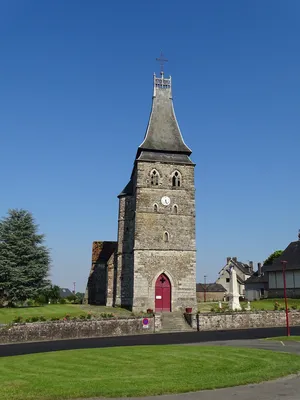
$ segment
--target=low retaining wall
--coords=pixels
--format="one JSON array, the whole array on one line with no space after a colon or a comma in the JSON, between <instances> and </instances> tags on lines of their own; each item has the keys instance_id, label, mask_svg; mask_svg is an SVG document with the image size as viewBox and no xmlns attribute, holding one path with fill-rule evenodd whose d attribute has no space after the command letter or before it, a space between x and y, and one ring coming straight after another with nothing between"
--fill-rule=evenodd
<instances>
[{"instance_id":1,"label":"low retaining wall","mask_svg":"<svg viewBox=\"0 0 300 400\"><path fill-rule=\"evenodd\" d=\"M185 317L188 323L195 329L201 331L211 331L222 330L243 329L260 328L269 327L280 327L286 325L286 317L284 311L259 311L255 312L245 312L211 313L190 314L186 314ZM289 311L289 321L291 326L300 325L300 311Z\"/></svg>"},{"instance_id":2,"label":"low retaining wall","mask_svg":"<svg viewBox=\"0 0 300 400\"><path fill-rule=\"evenodd\" d=\"M0 329L0 343L8 343L34 341L40 341L66 339L79 338L104 337L142 334L155 332L161 330L161 317L158 315L154 317L147 317L149 323L147 328L143 327L143 318L114 319L88 320L82 321L78 320L49 322L43 322L20 324L16 324L5 326Z\"/></svg>"}]
</instances>

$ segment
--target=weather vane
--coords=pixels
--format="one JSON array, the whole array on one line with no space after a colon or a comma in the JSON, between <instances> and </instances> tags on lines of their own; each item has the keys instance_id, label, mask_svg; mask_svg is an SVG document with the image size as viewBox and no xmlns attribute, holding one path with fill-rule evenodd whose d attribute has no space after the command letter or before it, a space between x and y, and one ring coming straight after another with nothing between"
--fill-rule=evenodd
<instances>
[{"instance_id":1,"label":"weather vane","mask_svg":"<svg viewBox=\"0 0 300 400\"><path fill-rule=\"evenodd\" d=\"M167 60L169 59L165 59L162 52L161 53L159 58L156 58L156 61L160 62L161 72L160 72L162 76L164 73L164 63L169 61Z\"/></svg>"}]
</instances>

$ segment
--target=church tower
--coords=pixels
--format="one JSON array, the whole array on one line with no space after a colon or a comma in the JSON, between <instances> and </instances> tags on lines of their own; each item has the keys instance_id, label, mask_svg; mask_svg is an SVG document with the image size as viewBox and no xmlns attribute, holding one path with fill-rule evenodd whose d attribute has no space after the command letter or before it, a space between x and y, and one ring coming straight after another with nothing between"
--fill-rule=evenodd
<instances>
[{"instance_id":1,"label":"church tower","mask_svg":"<svg viewBox=\"0 0 300 400\"><path fill-rule=\"evenodd\" d=\"M173 106L171 77L165 78L162 71L159 78L154 75L152 108L144 140L138 148L130 181L119 196L119 215L115 304L131 308L134 311L144 311L150 308L157 312L183 310L187 307L196 307L196 257L195 234L195 208L194 165L190 158L191 149L185 144L177 122Z\"/></svg>"}]
</instances>

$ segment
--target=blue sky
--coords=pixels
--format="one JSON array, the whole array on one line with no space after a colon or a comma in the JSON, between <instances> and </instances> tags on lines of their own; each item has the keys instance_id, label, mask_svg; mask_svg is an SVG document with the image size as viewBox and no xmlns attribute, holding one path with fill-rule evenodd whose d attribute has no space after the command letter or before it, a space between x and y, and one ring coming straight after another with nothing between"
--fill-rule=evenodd
<instances>
[{"instance_id":1,"label":"blue sky","mask_svg":"<svg viewBox=\"0 0 300 400\"><path fill-rule=\"evenodd\" d=\"M172 75L175 110L185 141L193 151L192 158L196 165L197 237L197 277L199 282L205 273L210 281L214 281L227 256L235 256L244 261L263 261L273 250L286 247L289 242L296 239L299 221L300 74L300 1L257 0L167 1L113 0L108 1L50 0L2 0L0 4L0 88L1 182L0 215L4 216L9 208L25 208L33 213L52 250L53 267L51 272L54 283L71 288L74 280L78 290L84 290L91 262L91 245L94 240L115 240L117 233L118 194L129 178L136 150L143 139L151 107L153 71L160 72L155 59L162 49L169 60L166 66L166 75Z\"/></svg>"}]
</instances>

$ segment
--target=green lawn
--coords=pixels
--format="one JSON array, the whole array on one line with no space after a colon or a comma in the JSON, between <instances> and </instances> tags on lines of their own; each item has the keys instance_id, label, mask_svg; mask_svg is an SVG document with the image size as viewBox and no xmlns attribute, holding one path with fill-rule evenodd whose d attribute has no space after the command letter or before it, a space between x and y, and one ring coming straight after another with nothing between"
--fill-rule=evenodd
<instances>
[{"instance_id":1,"label":"green lawn","mask_svg":"<svg viewBox=\"0 0 300 400\"><path fill-rule=\"evenodd\" d=\"M15 317L22 316L24 319L35 316L43 316L50 319L52 317L59 317L63 318L66 314L70 314L70 316L76 316L87 313L87 312L78 305L67 304L63 305L57 304L48 305L37 307L31 307L9 308L0 308L0 323L8 323L12 322Z\"/></svg>"},{"instance_id":2,"label":"green lawn","mask_svg":"<svg viewBox=\"0 0 300 400\"><path fill-rule=\"evenodd\" d=\"M300 336L283 336L279 337L274 337L265 339L265 340L280 341L293 341L300 342Z\"/></svg>"},{"instance_id":3,"label":"green lawn","mask_svg":"<svg viewBox=\"0 0 300 400\"><path fill-rule=\"evenodd\" d=\"M111 397L158 395L165 393L178 393L246 384L268 380L300 371L300 357L292 354L253 349L226 347L181 346L177 345L169 346L144 346L79 350L64 351L0 358L0 376L1 400L55 400L86 397L96 397L100 396Z\"/></svg>"},{"instance_id":4,"label":"green lawn","mask_svg":"<svg viewBox=\"0 0 300 400\"><path fill-rule=\"evenodd\" d=\"M68 304L63 304L65 305L57 304L48 305L37 307L4 308L0 308L0 324L12 322L15 317L21 316L25 319L30 317L39 316L43 316L47 319L50 319L52 317L58 317L63 318L67 313L72 317L78 316L82 314L86 314L89 312L96 316L100 316L101 313L112 313L118 316L129 316L131 312L125 309L109 307L101 306L78 305Z\"/></svg>"},{"instance_id":5,"label":"green lawn","mask_svg":"<svg viewBox=\"0 0 300 400\"><path fill-rule=\"evenodd\" d=\"M277 302L279 303L279 308L284 308L285 306L284 299L262 299L264 300L255 301L251 302L251 310L274 310L274 303ZM198 305L198 310L201 312L210 312L212 307L217 307L219 303L217 302L199 302ZM293 306L297 307L298 310L300 310L300 299L288 299L288 307L292 310ZM240 302L241 306L247 306L247 302ZM223 302L223 307L229 303Z\"/></svg>"}]
</instances>

